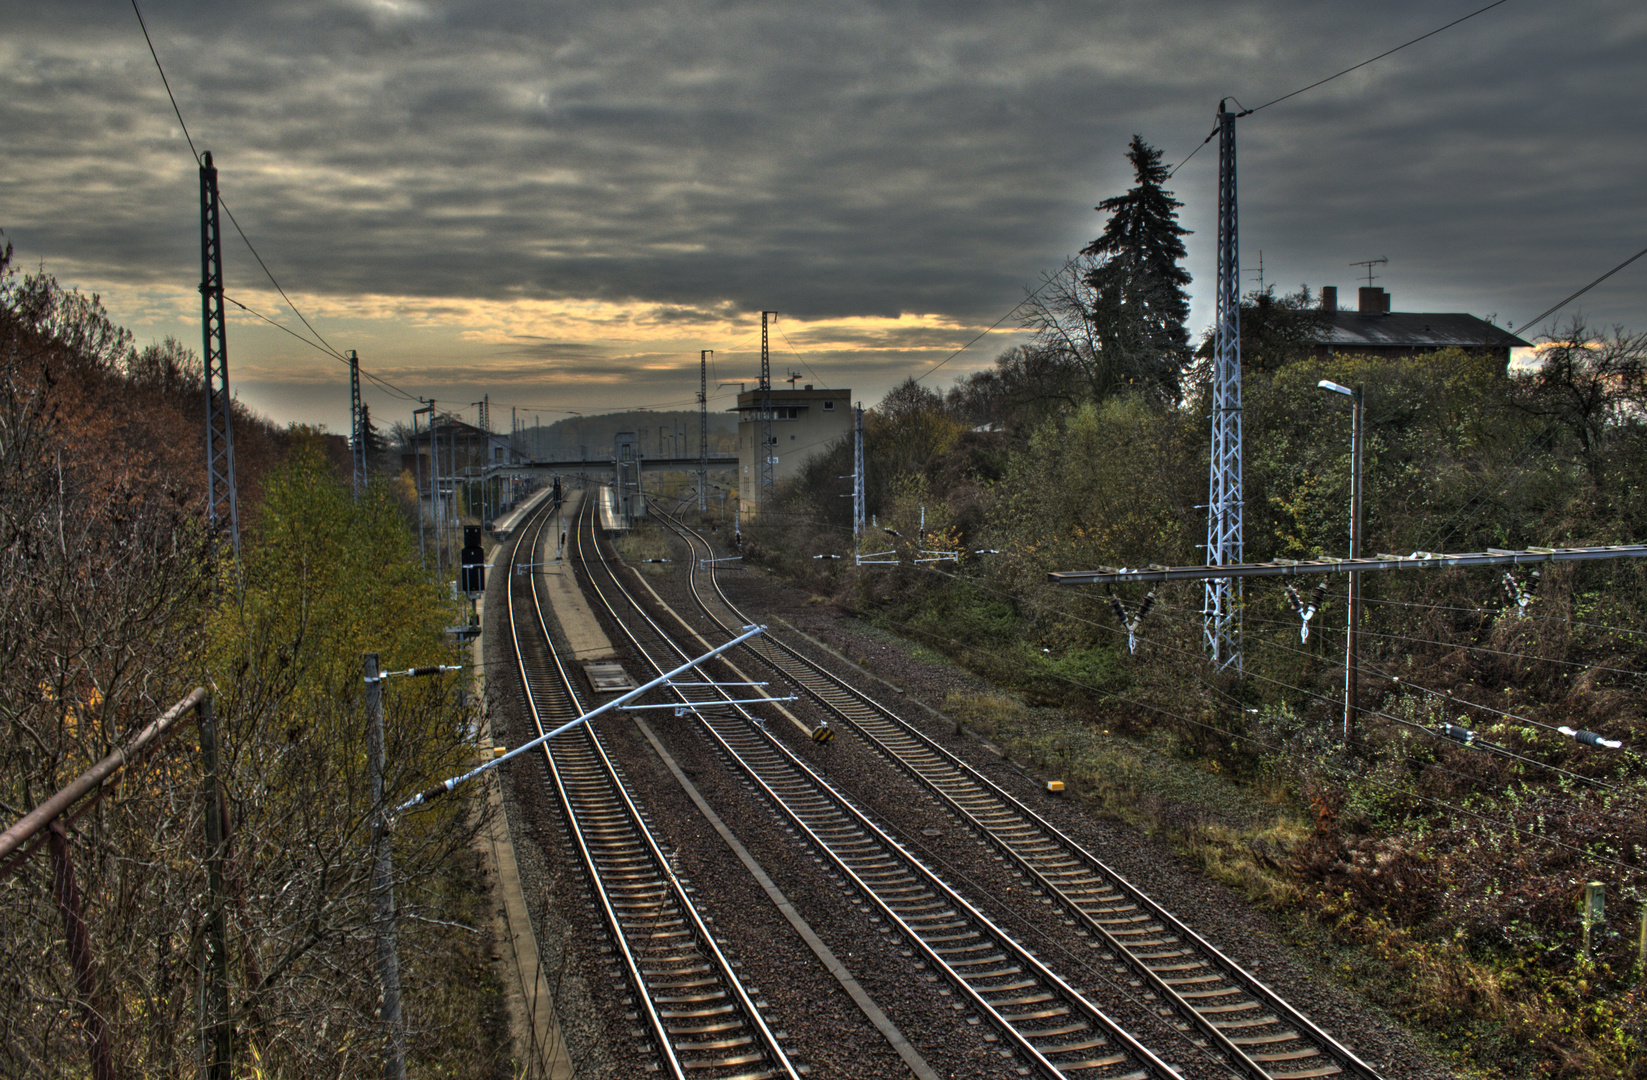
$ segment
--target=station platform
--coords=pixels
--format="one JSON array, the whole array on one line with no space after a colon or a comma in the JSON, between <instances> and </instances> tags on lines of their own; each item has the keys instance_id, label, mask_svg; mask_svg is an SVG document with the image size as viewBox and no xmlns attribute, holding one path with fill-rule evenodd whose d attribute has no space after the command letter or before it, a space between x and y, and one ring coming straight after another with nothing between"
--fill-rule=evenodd
<instances>
[{"instance_id":1,"label":"station platform","mask_svg":"<svg viewBox=\"0 0 1647 1080\"><path fill-rule=\"evenodd\" d=\"M546 587L544 591L574 660L579 663L610 658L615 655L611 642L596 619L574 578L571 566L560 547L560 532L550 529L545 547L532 552L529 561L540 564L529 571L541 575ZM566 521L575 521L582 498L590 497L590 492L565 492L562 512Z\"/></svg>"},{"instance_id":2,"label":"station platform","mask_svg":"<svg viewBox=\"0 0 1647 1080\"><path fill-rule=\"evenodd\" d=\"M492 522L491 532L495 539L504 539L541 503L552 495L553 489L551 485L545 484L516 507Z\"/></svg>"}]
</instances>

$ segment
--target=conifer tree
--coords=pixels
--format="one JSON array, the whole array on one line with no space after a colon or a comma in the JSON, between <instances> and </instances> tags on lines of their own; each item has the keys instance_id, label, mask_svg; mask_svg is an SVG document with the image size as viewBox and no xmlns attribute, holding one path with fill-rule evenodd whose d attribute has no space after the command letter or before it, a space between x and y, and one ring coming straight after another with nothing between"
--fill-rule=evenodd
<instances>
[{"instance_id":1,"label":"conifer tree","mask_svg":"<svg viewBox=\"0 0 1647 1080\"><path fill-rule=\"evenodd\" d=\"M1180 374L1191 358L1188 327L1189 303L1185 289L1192 277L1180 264L1186 253L1182 239L1189 231L1179 226L1176 212L1183 204L1162 187L1169 171L1161 164L1161 153L1134 134L1126 154L1134 169L1136 182L1125 194L1104 200L1096 209L1109 215L1103 233L1080 253L1093 261L1086 274L1096 350L1102 368L1175 399L1178 395Z\"/></svg>"}]
</instances>

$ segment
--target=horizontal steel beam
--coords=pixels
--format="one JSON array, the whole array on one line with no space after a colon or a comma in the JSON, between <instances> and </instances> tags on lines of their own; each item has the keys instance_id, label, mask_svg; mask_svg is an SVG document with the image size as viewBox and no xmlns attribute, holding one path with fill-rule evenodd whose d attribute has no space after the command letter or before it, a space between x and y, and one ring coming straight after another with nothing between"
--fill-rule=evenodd
<instances>
[{"instance_id":1,"label":"horizontal steel beam","mask_svg":"<svg viewBox=\"0 0 1647 1080\"><path fill-rule=\"evenodd\" d=\"M1318 574L1504 565L1568 561L1647 557L1647 545L1623 545L1606 547L1501 549L1456 554L1417 552L1407 556L1385 555L1353 559L1287 560L1218 566L1149 566L1139 569L1103 567L1094 570L1048 572L1049 582L1066 585L1139 583L1253 577L1286 577Z\"/></svg>"}]
</instances>

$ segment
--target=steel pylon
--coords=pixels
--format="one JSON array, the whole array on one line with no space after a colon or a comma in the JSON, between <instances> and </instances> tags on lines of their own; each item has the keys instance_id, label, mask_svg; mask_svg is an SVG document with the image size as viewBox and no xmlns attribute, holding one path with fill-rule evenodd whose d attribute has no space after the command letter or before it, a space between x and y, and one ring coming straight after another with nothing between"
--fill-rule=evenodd
<instances>
[{"instance_id":1,"label":"steel pylon","mask_svg":"<svg viewBox=\"0 0 1647 1080\"><path fill-rule=\"evenodd\" d=\"M761 442L758 505L763 511L774 486L774 448L772 388L769 355L768 319L778 313L763 310L761 314L761 357L760 380L761 402L760 408L761 422Z\"/></svg>"},{"instance_id":2,"label":"steel pylon","mask_svg":"<svg viewBox=\"0 0 1647 1080\"><path fill-rule=\"evenodd\" d=\"M853 436L854 458L853 489L853 533L855 541L859 540L864 532L865 508L865 471L863 437L863 407L859 402L854 408L854 423Z\"/></svg>"},{"instance_id":3,"label":"steel pylon","mask_svg":"<svg viewBox=\"0 0 1647 1080\"><path fill-rule=\"evenodd\" d=\"M203 350L206 391L206 439L208 523L214 531L227 529L236 559L240 553L231 412L232 401L228 373L217 172L210 152L204 153L200 166L202 264Z\"/></svg>"},{"instance_id":4,"label":"steel pylon","mask_svg":"<svg viewBox=\"0 0 1647 1080\"><path fill-rule=\"evenodd\" d=\"M1239 281L1235 117L1221 101L1219 111L1219 197L1217 281L1213 367L1207 546L1207 566L1220 566L1242 562L1243 509L1241 367L1239 329ZM1239 578L1208 579L1205 586L1204 617L1206 642L1215 667L1241 669L1241 584Z\"/></svg>"},{"instance_id":5,"label":"steel pylon","mask_svg":"<svg viewBox=\"0 0 1647 1080\"><path fill-rule=\"evenodd\" d=\"M348 352L350 372L351 396L351 440L354 480L354 492L357 499L362 495L367 485L367 471L364 418L362 404L358 355L354 349Z\"/></svg>"},{"instance_id":6,"label":"steel pylon","mask_svg":"<svg viewBox=\"0 0 1647 1080\"><path fill-rule=\"evenodd\" d=\"M700 390L698 395L699 413L699 428L698 507L700 514L707 513L708 432L707 411L707 361L715 350L700 350Z\"/></svg>"}]
</instances>

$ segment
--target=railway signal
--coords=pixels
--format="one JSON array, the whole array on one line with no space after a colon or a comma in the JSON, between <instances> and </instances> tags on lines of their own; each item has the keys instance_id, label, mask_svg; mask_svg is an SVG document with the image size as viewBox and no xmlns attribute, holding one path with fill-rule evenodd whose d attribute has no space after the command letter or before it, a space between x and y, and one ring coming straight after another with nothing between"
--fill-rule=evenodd
<instances>
[{"instance_id":1,"label":"railway signal","mask_svg":"<svg viewBox=\"0 0 1647 1080\"><path fill-rule=\"evenodd\" d=\"M479 526L465 526L465 546L461 549L460 590L471 600L478 598L485 590L485 554L481 542L481 530Z\"/></svg>"}]
</instances>

